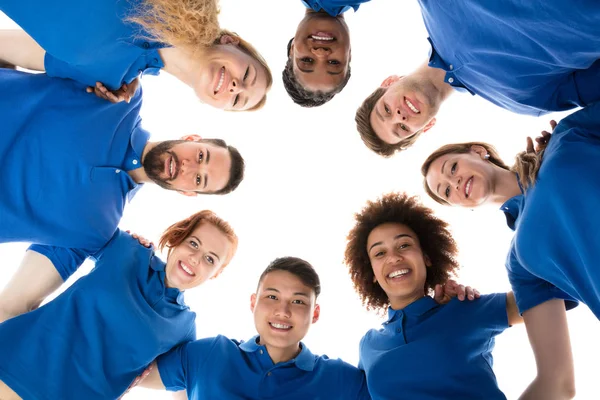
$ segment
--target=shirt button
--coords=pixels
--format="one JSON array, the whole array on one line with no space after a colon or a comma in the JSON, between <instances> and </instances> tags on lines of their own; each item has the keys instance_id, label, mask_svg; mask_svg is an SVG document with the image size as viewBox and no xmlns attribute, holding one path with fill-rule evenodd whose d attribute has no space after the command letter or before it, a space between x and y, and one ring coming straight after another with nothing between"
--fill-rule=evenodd
<instances>
[{"instance_id":1,"label":"shirt button","mask_svg":"<svg viewBox=\"0 0 600 400\"><path fill-rule=\"evenodd\" d=\"M261 349L260 348L259 352L262 356L263 353L263 350Z\"/></svg>"},{"instance_id":2,"label":"shirt button","mask_svg":"<svg viewBox=\"0 0 600 400\"><path fill-rule=\"evenodd\" d=\"M453 78L449 78L448 81L449 83L453 83L454 81L454 79Z\"/></svg>"},{"instance_id":3,"label":"shirt button","mask_svg":"<svg viewBox=\"0 0 600 400\"><path fill-rule=\"evenodd\" d=\"M143 45L144 48L147 49L151 46L150 45L148 42L144 42Z\"/></svg>"},{"instance_id":4,"label":"shirt button","mask_svg":"<svg viewBox=\"0 0 600 400\"><path fill-rule=\"evenodd\" d=\"M158 59L156 58L154 58L153 61L154 64L158 64Z\"/></svg>"},{"instance_id":5,"label":"shirt button","mask_svg":"<svg viewBox=\"0 0 600 400\"><path fill-rule=\"evenodd\" d=\"M138 160L135 160L135 159L131 162L135 165L139 164L138 163Z\"/></svg>"},{"instance_id":6,"label":"shirt button","mask_svg":"<svg viewBox=\"0 0 600 400\"><path fill-rule=\"evenodd\" d=\"M451 63L449 66L450 71L451 70L453 70L453 66Z\"/></svg>"},{"instance_id":7,"label":"shirt button","mask_svg":"<svg viewBox=\"0 0 600 400\"><path fill-rule=\"evenodd\" d=\"M116 174L117 172L117 174L121 172L121 170L120 169L116 169L115 172Z\"/></svg>"},{"instance_id":8,"label":"shirt button","mask_svg":"<svg viewBox=\"0 0 600 400\"><path fill-rule=\"evenodd\" d=\"M401 333L402 329L401 331L401 328L397 328L396 331L397 333Z\"/></svg>"},{"instance_id":9,"label":"shirt button","mask_svg":"<svg viewBox=\"0 0 600 400\"><path fill-rule=\"evenodd\" d=\"M272 374L272 372L268 372L267 375L267 376L271 376Z\"/></svg>"}]
</instances>

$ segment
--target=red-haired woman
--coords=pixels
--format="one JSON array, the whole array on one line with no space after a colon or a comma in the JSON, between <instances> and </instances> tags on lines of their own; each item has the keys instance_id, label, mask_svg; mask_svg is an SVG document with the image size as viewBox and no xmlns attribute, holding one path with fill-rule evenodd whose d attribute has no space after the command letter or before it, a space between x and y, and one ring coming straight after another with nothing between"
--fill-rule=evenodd
<instances>
[{"instance_id":1,"label":"red-haired woman","mask_svg":"<svg viewBox=\"0 0 600 400\"><path fill-rule=\"evenodd\" d=\"M21 399L117 399L157 356L177 345L195 339L195 315L184 302L183 292L218 276L233 257L237 247L237 237L229 224L210 211L204 210L170 226L160 239L159 248L169 248L166 263L156 256L152 248L147 248L128 233L118 230L108 244L97 254L95 268L52 301L38 309L5 321L0 326L0 396L3 400Z\"/></svg>"}]
</instances>

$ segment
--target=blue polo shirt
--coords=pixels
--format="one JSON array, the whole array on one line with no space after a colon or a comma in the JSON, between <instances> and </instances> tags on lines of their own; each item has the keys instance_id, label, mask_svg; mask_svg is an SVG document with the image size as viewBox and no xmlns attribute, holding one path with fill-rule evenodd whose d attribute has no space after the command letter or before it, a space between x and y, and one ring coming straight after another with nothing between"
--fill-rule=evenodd
<instances>
[{"instance_id":1,"label":"blue polo shirt","mask_svg":"<svg viewBox=\"0 0 600 400\"><path fill-rule=\"evenodd\" d=\"M136 24L124 21L129 16L134 15L135 8L141 5L141 0L86 1L76 0L30 0L24 1L0 0L0 9L18 24L46 50L45 69L49 76L71 78L92 87L98 81L104 83L109 89L117 89L124 83L129 83L142 73L157 75L164 65L158 53L158 49L165 46L147 39L149 35Z\"/></svg>"},{"instance_id":2,"label":"blue polo shirt","mask_svg":"<svg viewBox=\"0 0 600 400\"><path fill-rule=\"evenodd\" d=\"M238 400L307 400L338 400L370 399L367 389L363 372L339 359L330 359L326 356L317 356L311 353L305 345L301 343L302 349L298 356L290 361L274 364L265 347L257 344L258 335L244 343L221 336L199 340L181 345L158 359L158 367L162 381L167 389L173 391L186 389L189 400L207 399Z\"/></svg>"},{"instance_id":3,"label":"blue polo shirt","mask_svg":"<svg viewBox=\"0 0 600 400\"><path fill-rule=\"evenodd\" d=\"M316 11L322 10L329 14L330 16L335 17L351 9L357 11L360 5L363 3L369 2L371 0L302 0L302 2L306 7Z\"/></svg>"},{"instance_id":4,"label":"blue polo shirt","mask_svg":"<svg viewBox=\"0 0 600 400\"><path fill-rule=\"evenodd\" d=\"M400 310L388 309L388 319L380 330L370 329L361 340L359 368L365 369L369 391L374 400L410 399L427 400L458 399L505 400L506 398L498 387L492 367L493 361L491 353L495 343L494 337L509 327L506 306L506 293L481 296L478 300L462 302L455 298L445 305L439 305L430 297L426 296Z\"/></svg>"},{"instance_id":5,"label":"blue polo shirt","mask_svg":"<svg viewBox=\"0 0 600 400\"><path fill-rule=\"evenodd\" d=\"M85 92L84 85L73 81L48 77L44 74L31 74L12 70L0 69L0 122L0 185L3 189L0 198L0 242L31 242L46 245L80 249L89 254L96 252L108 242L113 235L121 218L126 202L132 198L141 185L136 184L125 171L141 167L141 156L150 134L140 127L141 90L128 103L112 104ZM53 260L64 280L77 268L69 251Z\"/></svg>"},{"instance_id":6,"label":"blue polo shirt","mask_svg":"<svg viewBox=\"0 0 600 400\"><path fill-rule=\"evenodd\" d=\"M600 320L600 269L598 263L600 259L600 210L598 206L600 191L598 176L600 169L600 102L571 114L562 120L555 129L543 156L536 183L523 194L512 198L502 206L502 210L510 215L515 222L511 227L515 232L506 264L520 313L552 298L582 301ZM574 302L567 302L567 308L574 307Z\"/></svg>"},{"instance_id":7,"label":"blue polo shirt","mask_svg":"<svg viewBox=\"0 0 600 400\"><path fill-rule=\"evenodd\" d=\"M457 88L463 88L513 112L537 116L549 111L560 111L593 103L600 98L600 16L600 3L596 0L507 0L503 1L485 0L419 0L432 48L429 66L446 70L445 82Z\"/></svg>"},{"instance_id":8,"label":"blue polo shirt","mask_svg":"<svg viewBox=\"0 0 600 400\"><path fill-rule=\"evenodd\" d=\"M117 231L111 241L98 253L95 268L52 301L36 310L8 320L0 325L0 378L23 399L73 400L116 399L125 391L136 377L159 355L184 342L195 339L195 314L185 305L183 295L178 289L165 287L165 263L157 257L152 249L146 248L125 232Z\"/></svg>"}]
</instances>

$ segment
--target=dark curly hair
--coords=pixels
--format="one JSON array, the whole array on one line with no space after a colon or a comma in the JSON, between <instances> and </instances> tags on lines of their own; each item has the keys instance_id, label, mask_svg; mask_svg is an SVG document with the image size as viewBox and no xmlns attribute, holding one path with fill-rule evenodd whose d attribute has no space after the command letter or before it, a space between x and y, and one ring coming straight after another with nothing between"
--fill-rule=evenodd
<instances>
[{"instance_id":1,"label":"dark curly hair","mask_svg":"<svg viewBox=\"0 0 600 400\"><path fill-rule=\"evenodd\" d=\"M343 81L335 88L331 91L327 92L319 91L310 91L303 87L297 80L294 74L292 60L290 53L293 37L289 42L287 48L287 60L286 65L282 73L283 84L288 94L296 104L307 108L320 106L331 100L336 94L340 93L349 81L351 74L351 69L349 64L348 66L348 71Z\"/></svg>"},{"instance_id":2,"label":"dark curly hair","mask_svg":"<svg viewBox=\"0 0 600 400\"><path fill-rule=\"evenodd\" d=\"M367 239L372 230L385 223L397 223L405 225L412 229L418 237L423 254L427 255L433 265L427 268L427 275L425 285L425 290L430 291L438 284L444 284L459 267L456 257L458 251L456 243L448 229L448 224L435 216L432 210L422 205L416 197L410 197L404 193L389 193L374 201L369 201L360 213L355 214L356 224L348 234L344 260L348 268L354 287L367 309L382 312L389 306L389 299L380 285L374 282L374 275L367 250Z\"/></svg>"}]
</instances>

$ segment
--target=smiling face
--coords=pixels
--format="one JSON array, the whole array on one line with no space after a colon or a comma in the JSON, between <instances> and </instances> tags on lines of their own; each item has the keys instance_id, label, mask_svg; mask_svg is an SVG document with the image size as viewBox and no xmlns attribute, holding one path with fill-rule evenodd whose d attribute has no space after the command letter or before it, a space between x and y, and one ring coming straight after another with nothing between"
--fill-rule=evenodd
<instances>
[{"instance_id":1,"label":"smiling face","mask_svg":"<svg viewBox=\"0 0 600 400\"><path fill-rule=\"evenodd\" d=\"M473 148L469 153L459 154L450 153L441 156L432 162L426 176L426 183L430 190L442 201L454 206L475 207L486 203L495 192L496 173L498 168L485 159L486 151L482 148Z\"/></svg>"},{"instance_id":2,"label":"smiling face","mask_svg":"<svg viewBox=\"0 0 600 400\"><path fill-rule=\"evenodd\" d=\"M223 35L221 39L221 44L211 47L202 61L202 67L193 86L198 98L203 102L219 109L240 111L249 110L259 103L267 93L267 72L261 64L238 46L239 41L231 36Z\"/></svg>"},{"instance_id":3,"label":"smiling face","mask_svg":"<svg viewBox=\"0 0 600 400\"><path fill-rule=\"evenodd\" d=\"M412 229L405 225L397 223L386 223L378 226L370 232L367 241L367 250L375 278L378 283L387 295L391 306L396 309L398 304L409 304L425 295L425 285L427 274L427 267L432 265L427 256L423 255L418 237Z\"/></svg>"},{"instance_id":4,"label":"smiling face","mask_svg":"<svg viewBox=\"0 0 600 400\"><path fill-rule=\"evenodd\" d=\"M228 149L216 145L209 142L205 142L196 135L182 137L183 140L161 142L151 149L145 156L143 160L143 166L146 173L151 180L163 187L175 190L187 195L195 195L199 192L204 193L215 192L225 187L230 179L231 157Z\"/></svg>"},{"instance_id":5,"label":"smiling face","mask_svg":"<svg viewBox=\"0 0 600 400\"><path fill-rule=\"evenodd\" d=\"M171 250L167 259L166 268L166 283L168 287L173 287L182 290L193 288L218 275L231 256L232 243L222 231L210 223L202 221L183 242Z\"/></svg>"},{"instance_id":6,"label":"smiling face","mask_svg":"<svg viewBox=\"0 0 600 400\"><path fill-rule=\"evenodd\" d=\"M306 335L311 324L315 323L319 319L320 307L315 304L316 299L314 290L307 286L295 275L286 271L276 270L265 275L260 283L257 292L251 296L251 309L254 315L255 326L260 337L260 343L266 346L268 350L275 349L279 352L293 354L297 351L299 343Z\"/></svg>"},{"instance_id":7,"label":"smiling face","mask_svg":"<svg viewBox=\"0 0 600 400\"><path fill-rule=\"evenodd\" d=\"M435 122L435 118L442 100L442 95L430 81L409 75L404 77L392 76L388 77L380 86L387 89L383 95L375 104L370 116L370 122L373 129L381 140L389 144L396 144L422 130L425 131L431 128Z\"/></svg>"},{"instance_id":8,"label":"smiling face","mask_svg":"<svg viewBox=\"0 0 600 400\"><path fill-rule=\"evenodd\" d=\"M295 79L307 90L314 91L330 92L342 83L348 71L350 59L350 41L349 32L343 16L333 17L324 12L315 12L309 10L299 24L291 46L289 57L291 57Z\"/></svg>"}]
</instances>

